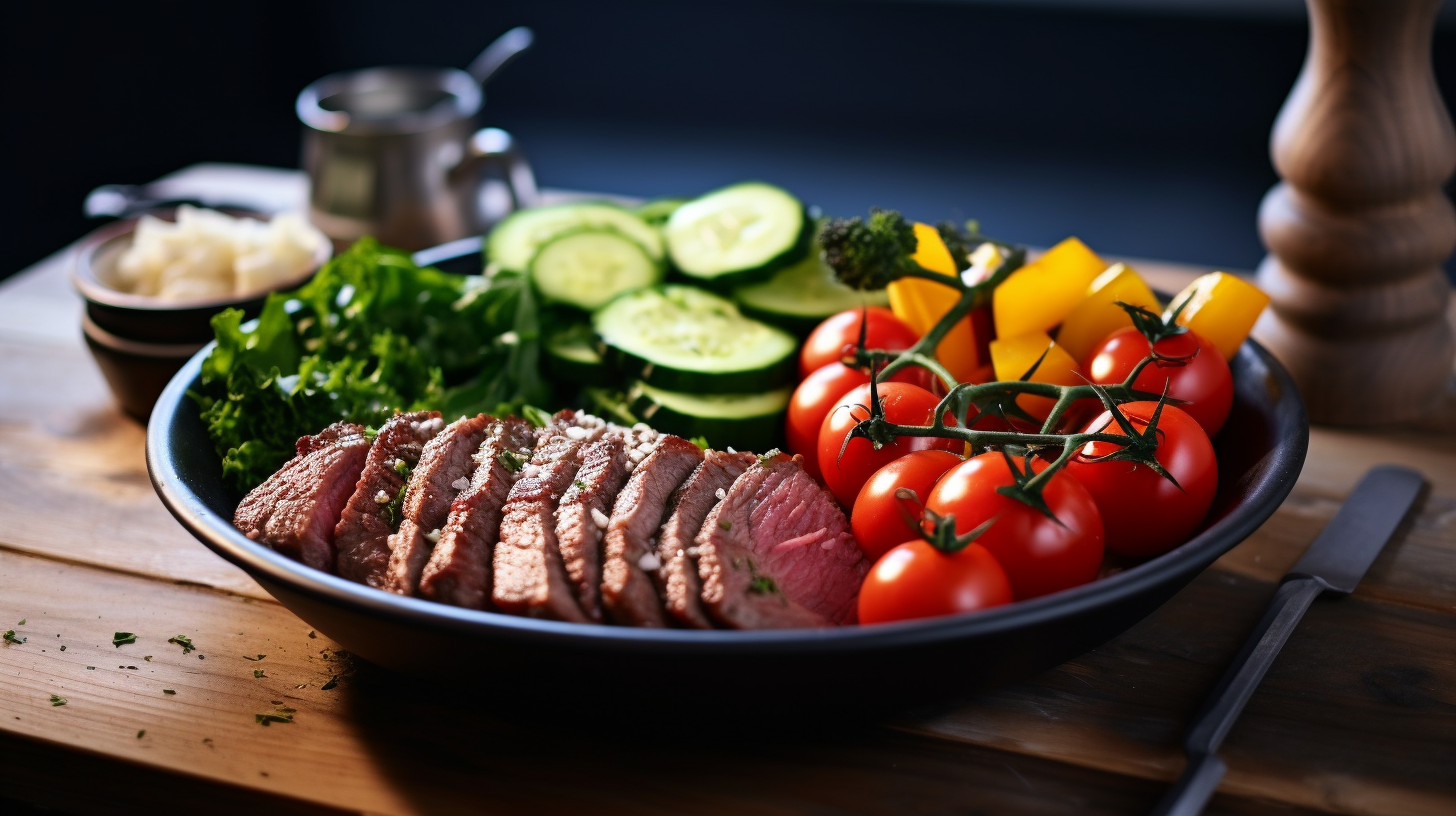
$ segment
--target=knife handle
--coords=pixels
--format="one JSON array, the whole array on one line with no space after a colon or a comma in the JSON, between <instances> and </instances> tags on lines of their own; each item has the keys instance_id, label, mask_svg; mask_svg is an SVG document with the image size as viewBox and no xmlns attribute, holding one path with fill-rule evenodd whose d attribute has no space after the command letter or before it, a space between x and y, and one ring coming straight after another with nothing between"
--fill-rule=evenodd
<instances>
[{"instance_id":1,"label":"knife handle","mask_svg":"<svg viewBox=\"0 0 1456 816\"><path fill-rule=\"evenodd\" d=\"M1155 810L1156 816L1189 816L1200 813L1216 788L1225 766L1216 756L1217 750L1272 664L1275 658L1313 601L1328 587L1320 578L1301 576L1284 581L1279 587L1266 612L1206 703L1183 743L1190 760L1178 782Z\"/></svg>"}]
</instances>

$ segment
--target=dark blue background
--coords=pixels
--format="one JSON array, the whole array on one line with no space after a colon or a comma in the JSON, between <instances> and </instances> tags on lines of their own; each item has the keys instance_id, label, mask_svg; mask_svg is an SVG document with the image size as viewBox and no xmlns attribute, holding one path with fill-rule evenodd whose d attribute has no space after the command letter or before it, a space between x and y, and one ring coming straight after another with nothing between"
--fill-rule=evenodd
<instances>
[{"instance_id":1,"label":"dark blue background","mask_svg":"<svg viewBox=\"0 0 1456 816\"><path fill-rule=\"evenodd\" d=\"M644 196L690 194L750 176L780 183L834 214L853 214L874 205L898 208L917 218L976 217L990 235L1042 245L1075 233L1100 251L1251 269L1263 255L1254 222L1258 201L1275 179L1267 154L1268 129L1304 58L1306 31L1303 15L1240 12L1241 5L1169 3L1154 11L1129 3L840 2L339 2L311 4L267 2L224 8L209 4L118 4L100 9L34 4L5 10L5 105L11 128L4 276L84 233L79 202L89 188L106 182L142 182L196 161L238 161L296 167L300 140L292 100L303 84L330 71L388 63L465 65L494 35L517 23L535 27L539 45L491 84L486 118L518 135L544 184ZM1448 48L1456 33L1443 28L1435 47L1438 74L1451 76Z\"/></svg>"}]
</instances>

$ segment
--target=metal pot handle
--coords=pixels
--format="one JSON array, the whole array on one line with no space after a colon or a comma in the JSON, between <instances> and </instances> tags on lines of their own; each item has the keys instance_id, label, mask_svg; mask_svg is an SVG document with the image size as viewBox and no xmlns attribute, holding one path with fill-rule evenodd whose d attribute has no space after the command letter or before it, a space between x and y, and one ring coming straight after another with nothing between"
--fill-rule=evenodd
<instances>
[{"instance_id":1,"label":"metal pot handle","mask_svg":"<svg viewBox=\"0 0 1456 816\"><path fill-rule=\"evenodd\" d=\"M513 137L505 130L491 127L476 131L468 142L467 155L452 175L456 175L460 183L468 184L476 193L489 177L485 170L496 167L509 190L514 210L535 206L538 201L538 192L533 172Z\"/></svg>"}]
</instances>

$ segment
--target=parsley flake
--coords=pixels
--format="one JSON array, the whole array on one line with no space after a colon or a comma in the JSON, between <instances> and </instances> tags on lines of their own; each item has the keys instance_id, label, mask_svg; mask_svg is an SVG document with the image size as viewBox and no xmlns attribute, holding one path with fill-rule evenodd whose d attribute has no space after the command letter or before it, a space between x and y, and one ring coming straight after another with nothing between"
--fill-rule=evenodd
<instances>
[{"instance_id":1,"label":"parsley flake","mask_svg":"<svg viewBox=\"0 0 1456 816\"><path fill-rule=\"evenodd\" d=\"M3 635L0 635L0 639L7 643L16 644L23 644L29 639L25 637L17 637L15 630L10 629L4 631Z\"/></svg>"},{"instance_id":2,"label":"parsley flake","mask_svg":"<svg viewBox=\"0 0 1456 816\"><path fill-rule=\"evenodd\" d=\"M27 619L23 618L18 621L17 626L22 626L26 625L27 621Z\"/></svg>"},{"instance_id":3,"label":"parsley flake","mask_svg":"<svg viewBox=\"0 0 1456 816\"><path fill-rule=\"evenodd\" d=\"M67 704L68 700L65 698L60 697L54 694L50 694L50 704L54 707L63 706Z\"/></svg>"},{"instance_id":4,"label":"parsley flake","mask_svg":"<svg viewBox=\"0 0 1456 816\"><path fill-rule=\"evenodd\" d=\"M112 644L116 647L120 647L121 645L134 643L138 640L135 634L127 632L114 632Z\"/></svg>"},{"instance_id":5,"label":"parsley flake","mask_svg":"<svg viewBox=\"0 0 1456 816\"><path fill-rule=\"evenodd\" d=\"M732 528L732 524L730 520L726 519L720 519L718 524L721 529L725 531L730 531Z\"/></svg>"},{"instance_id":6,"label":"parsley flake","mask_svg":"<svg viewBox=\"0 0 1456 816\"><path fill-rule=\"evenodd\" d=\"M187 636L180 634L168 639L167 643L173 643L182 646L184 655L196 650L192 640Z\"/></svg>"},{"instance_id":7,"label":"parsley flake","mask_svg":"<svg viewBox=\"0 0 1456 816\"><path fill-rule=\"evenodd\" d=\"M254 678L262 678L266 677L264 670L258 669L254 669L253 674Z\"/></svg>"},{"instance_id":8,"label":"parsley flake","mask_svg":"<svg viewBox=\"0 0 1456 816\"><path fill-rule=\"evenodd\" d=\"M292 723L295 709L284 707L279 707L274 712L255 714L255 723L266 727L275 722L280 723Z\"/></svg>"},{"instance_id":9,"label":"parsley flake","mask_svg":"<svg viewBox=\"0 0 1456 816\"><path fill-rule=\"evenodd\" d=\"M308 632L308 637L312 639L317 637L315 632L314 630L310 630L309 634Z\"/></svg>"},{"instance_id":10,"label":"parsley flake","mask_svg":"<svg viewBox=\"0 0 1456 816\"><path fill-rule=\"evenodd\" d=\"M338 675L333 675L329 681L320 687L321 690L329 690L335 688L337 685Z\"/></svg>"},{"instance_id":11,"label":"parsley flake","mask_svg":"<svg viewBox=\"0 0 1456 816\"><path fill-rule=\"evenodd\" d=\"M691 438L690 441L702 450L708 450L710 446L707 439L703 436L699 435Z\"/></svg>"},{"instance_id":12,"label":"parsley flake","mask_svg":"<svg viewBox=\"0 0 1456 816\"><path fill-rule=\"evenodd\" d=\"M266 656L266 654L257 654L256 657L245 655L244 654L243 659L251 661L258 661L263 660Z\"/></svg>"},{"instance_id":13,"label":"parsley flake","mask_svg":"<svg viewBox=\"0 0 1456 816\"><path fill-rule=\"evenodd\" d=\"M145 729L137 731L136 738L140 739L144 737L146 733Z\"/></svg>"},{"instance_id":14,"label":"parsley flake","mask_svg":"<svg viewBox=\"0 0 1456 816\"><path fill-rule=\"evenodd\" d=\"M538 428L546 428L551 422L551 415L545 411L532 405L528 404L522 407L521 415L533 425Z\"/></svg>"},{"instance_id":15,"label":"parsley flake","mask_svg":"<svg viewBox=\"0 0 1456 816\"><path fill-rule=\"evenodd\" d=\"M169 695L174 695L177 693L175 689L170 689L164 688L162 693Z\"/></svg>"},{"instance_id":16,"label":"parsley flake","mask_svg":"<svg viewBox=\"0 0 1456 816\"><path fill-rule=\"evenodd\" d=\"M587 483L583 481L578 479L573 481L573 486L580 491L584 491L588 489Z\"/></svg>"},{"instance_id":17,"label":"parsley flake","mask_svg":"<svg viewBox=\"0 0 1456 816\"><path fill-rule=\"evenodd\" d=\"M524 467L528 460L526 455L509 450L503 450L497 455L496 460L499 464L507 470L513 473L518 472Z\"/></svg>"}]
</instances>

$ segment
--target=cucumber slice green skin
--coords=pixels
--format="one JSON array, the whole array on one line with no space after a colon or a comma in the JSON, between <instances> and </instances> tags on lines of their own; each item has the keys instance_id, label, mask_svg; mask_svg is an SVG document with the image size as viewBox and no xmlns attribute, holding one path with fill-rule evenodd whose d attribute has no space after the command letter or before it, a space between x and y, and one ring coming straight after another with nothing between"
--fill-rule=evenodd
<instances>
[{"instance_id":1,"label":"cucumber slice green skin","mask_svg":"<svg viewBox=\"0 0 1456 816\"><path fill-rule=\"evenodd\" d=\"M588 324L580 323L554 333L543 342L545 368L549 378L564 391L571 392L584 387L604 387L621 382L620 372L607 363L604 357L605 346L596 338Z\"/></svg>"},{"instance_id":2,"label":"cucumber slice green skin","mask_svg":"<svg viewBox=\"0 0 1456 816\"><path fill-rule=\"evenodd\" d=\"M661 198L649 201L635 208L633 212L649 224L659 227L665 224L676 210L690 199L676 198Z\"/></svg>"},{"instance_id":3,"label":"cucumber slice green skin","mask_svg":"<svg viewBox=\"0 0 1456 816\"><path fill-rule=\"evenodd\" d=\"M695 395L662 391L637 383L627 392L627 401L635 415L658 430L691 439L701 435L716 449L732 447L737 450L762 452L782 447L787 407L793 389L785 388L770 392L702 398Z\"/></svg>"},{"instance_id":4,"label":"cucumber slice green skin","mask_svg":"<svg viewBox=\"0 0 1456 816\"><path fill-rule=\"evenodd\" d=\"M649 256L658 261L665 259L665 249L660 231L629 210L607 202L588 202L539 207L517 211L496 225L487 236L485 246L486 260L504 269L524 272L542 244L562 233L584 227L603 227L615 229L642 246Z\"/></svg>"},{"instance_id":5,"label":"cucumber slice green skin","mask_svg":"<svg viewBox=\"0 0 1456 816\"><path fill-rule=\"evenodd\" d=\"M693 394L725 394L759 392L791 383L797 371L798 342L785 331L743 317L733 302L694 287L669 285L627 293L593 315L593 329L610 348L605 358L611 366L654 387ZM721 349L715 356L703 355L695 350L707 342Z\"/></svg>"},{"instance_id":6,"label":"cucumber slice green skin","mask_svg":"<svg viewBox=\"0 0 1456 816\"><path fill-rule=\"evenodd\" d=\"M681 205L663 227L669 259L677 272L686 280L719 291L730 291L734 288L766 280L779 270L804 258L813 243L815 223L805 207L785 190L759 182L744 182L714 191ZM754 261L730 268L721 268L725 260L701 252L701 247L695 247L694 227L717 206L727 206L747 195L756 195L764 198L771 206L778 205L781 209L780 216L797 220L797 229L789 240L777 246L771 244L763 246Z\"/></svg>"},{"instance_id":7,"label":"cucumber slice green skin","mask_svg":"<svg viewBox=\"0 0 1456 816\"><path fill-rule=\"evenodd\" d=\"M542 244L528 265L530 278L547 303L562 303L588 311L599 308L625 292L661 283L664 271L662 264L631 238L612 228L581 227L558 234Z\"/></svg>"},{"instance_id":8,"label":"cucumber slice green skin","mask_svg":"<svg viewBox=\"0 0 1456 816\"><path fill-rule=\"evenodd\" d=\"M747 316L776 326L804 338L825 319L840 312L865 306L888 306L888 294L883 290L862 292L839 283L814 250L810 255L799 262L779 271L769 281L735 289L733 295L741 310Z\"/></svg>"}]
</instances>

